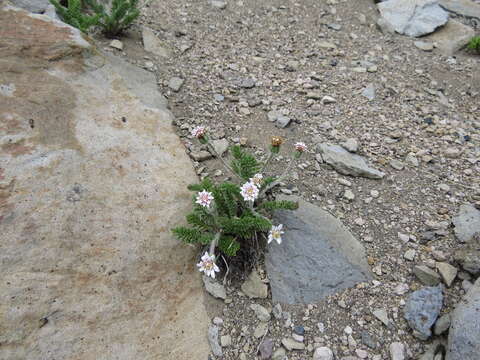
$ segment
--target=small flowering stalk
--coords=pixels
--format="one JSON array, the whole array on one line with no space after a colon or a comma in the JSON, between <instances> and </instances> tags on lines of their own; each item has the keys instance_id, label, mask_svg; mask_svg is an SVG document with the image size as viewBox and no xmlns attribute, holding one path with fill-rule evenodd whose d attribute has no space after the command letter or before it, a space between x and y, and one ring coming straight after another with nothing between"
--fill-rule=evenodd
<instances>
[{"instance_id":1,"label":"small flowering stalk","mask_svg":"<svg viewBox=\"0 0 480 360\"><path fill-rule=\"evenodd\" d=\"M207 144L208 142L208 138L206 132L206 128L202 126L198 126L194 128L191 133L193 137L195 137L203 144Z\"/></svg>"},{"instance_id":2,"label":"small flowering stalk","mask_svg":"<svg viewBox=\"0 0 480 360\"><path fill-rule=\"evenodd\" d=\"M197 268L198 267L200 272L204 272L206 276L209 276L215 279L215 273L221 271L215 263L215 255L213 254L210 255L208 252L204 252L206 253L201 257L201 261L197 264Z\"/></svg>"},{"instance_id":3,"label":"small flowering stalk","mask_svg":"<svg viewBox=\"0 0 480 360\"><path fill-rule=\"evenodd\" d=\"M283 141L283 140L281 137L277 136L273 136L271 139L271 145L270 149L272 154L278 154L280 150L280 146L282 145Z\"/></svg>"}]
</instances>

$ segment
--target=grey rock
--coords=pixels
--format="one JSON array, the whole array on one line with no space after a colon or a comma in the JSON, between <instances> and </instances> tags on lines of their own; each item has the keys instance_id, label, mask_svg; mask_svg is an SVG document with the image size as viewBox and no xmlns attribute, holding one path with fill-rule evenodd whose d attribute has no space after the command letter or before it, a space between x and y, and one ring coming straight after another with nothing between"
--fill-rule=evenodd
<instances>
[{"instance_id":1,"label":"grey rock","mask_svg":"<svg viewBox=\"0 0 480 360\"><path fill-rule=\"evenodd\" d=\"M268 329L269 326L267 322L260 322L257 326L254 331L254 337L258 339L259 338L261 338L267 333Z\"/></svg>"},{"instance_id":2,"label":"grey rock","mask_svg":"<svg viewBox=\"0 0 480 360\"><path fill-rule=\"evenodd\" d=\"M282 317L282 309L281 304L277 304L273 307L272 311L273 315L276 318L274 319L280 320Z\"/></svg>"},{"instance_id":3,"label":"grey rock","mask_svg":"<svg viewBox=\"0 0 480 360\"><path fill-rule=\"evenodd\" d=\"M255 314L260 321L267 322L270 320L271 316L269 311L264 307L258 304L251 304L250 307L255 313Z\"/></svg>"},{"instance_id":4,"label":"grey rock","mask_svg":"<svg viewBox=\"0 0 480 360\"><path fill-rule=\"evenodd\" d=\"M247 79L242 79L239 84L240 87L242 88L249 89L255 87L255 81L251 78L245 78Z\"/></svg>"},{"instance_id":5,"label":"grey rock","mask_svg":"<svg viewBox=\"0 0 480 360\"><path fill-rule=\"evenodd\" d=\"M455 251L454 256L455 261L457 261L464 270L475 276L480 275L480 233L476 233L472 238L464 247L459 249Z\"/></svg>"},{"instance_id":6,"label":"grey rock","mask_svg":"<svg viewBox=\"0 0 480 360\"><path fill-rule=\"evenodd\" d=\"M451 316L449 313L442 315L436 322L434 326L434 334L438 336L444 333L449 329L451 322Z\"/></svg>"},{"instance_id":7,"label":"grey rock","mask_svg":"<svg viewBox=\"0 0 480 360\"><path fill-rule=\"evenodd\" d=\"M177 77L174 77L170 79L168 84L169 88L175 92L178 92L181 88L183 85L185 80L181 78Z\"/></svg>"},{"instance_id":8,"label":"grey rock","mask_svg":"<svg viewBox=\"0 0 480 360\"><path fill-rule=\"evenodd\" d=\"M44 14L52 19L56 20L61 21L61 20L58 15L57 15L55 6L51 4L49 4L46 8Z\"/></svg>"},{"instance_id":9,"label":"grey rock","mask_svg":"<svg viewBox=\"0 0 480 360\"><path fill-rule=\"evenodd\" d=\"M200 151L192 151L190 154L193 160L200 162L208 160L212 158L213 158L213 156L210 152L202 150Z\"/></svg>"},{"instance_id":10,"label":"grey rock","mask_svg":"<svg viewBox=\"0 0 480 360\"><path fill-rule=\"evenodd\" d=\"M356 154L352 154L341 147L337 145L333 145L325 143L317 144L317 150L322 157L323 161L331 165L335 170L344 175L359 176L374 179L380 179L386 175L382 172L369 166L364 158Z\"/></svg>"},{"instance_id":11,"label":"grey rock","mask_svg":"<svg viewBox=\"0 0 480 360\"><path fill-rule=\"evenodd\" d=\"M220 342L222 347L230 347L232 344L232 340L230 335L223 335L222 337L221 335Z\"/></svg>"},{"instance_id":12,"label":"grey rock","mask_svg":"<svg viewBox=\"0 0 480 360\"><path fill-rule=\"evenodd\" d=\"M341 30L342 26L340 24L334 23L329 23L331 24L327 24L327 27L334 30L339 31Z\"/></svg>"},{"instance_id":13,"label":"grey rock","mask_svg":"<svg viewBox=\"0 0 480 360\"><path fill-rule=\"evenodd\" d=\"M143 27L142 32L142 39L145 50L154 54L161 57L166 58L170 57L172 54L170 49L166 45L166 44L159 39L152 30L146 27Z\"/></svg>"},{"instance_id":14,"label":"grey rock","mask_svg":"<svg viewBox=\"0 0 480 360\"><path fill-rule=\"evenodd\" d=\"M315 44L321 48L334 49L338 48L337 47L334 43L326 41L321 41Z\"/></svg>"},{"instance_id":15,"label":"grey rock","mask_svg":"<svg viewBox=\"0 0 480 360\"><path fill-rule=\"evenodd\" d=\"M427 340L431 335L431 328L434 324L439 314L443 304L443 297L441 285L434 287L425 287L410 294L406 303L404 316L410 326L413 330L413 335L422 340Z\"/></svg>"},{"instance_id":16,"label":"grey rock","mask_svg":"<svg viewBox=\"0 0 480 360\"><path fill-rule=\"evenodd\" d=\"M421 41L415 41L414 44L416 47L424 51L426 51L428 52L433 50L434 48L434 47L433 43L429 42Z\"/></svg>"},{"instance_id":17,"label":"grey rock","mask_svg":"<svg viewBox=\"0 0 480 360\"><path fill-rule=\"evenodd\" d=\"M287 230L283 237L282 246L270 246L266 258L266 268L269 276L273 301L290 304L303 303L314 303L340 290L351 287L360 282L370 280L371 276L362 244L356 240L340 221L325 211L296 197L280 197L299 202L299 209L293 212L289 211L277 211L274 217L276 223L282 223Z\"/></svg>"},{"instance_id":18,"label":"grey rock","mask_svg":"<svg viewBox=\"0 0 480 360\"><path fill-rule=\"evenodd\" d=\"M460 206L459 212L457 216L453 218L454 230L456 237L462 242L468 242L472 238L475 233L480 232L480 211L476 209L473 205L465 204Z\"/></svg>"},{"instance_id":19,"label":"grey rock","mask_svg":"<svg viewBox=\"0 0 480 360\"><path fill-rule=\"evenodd\" d=\"M262 342L259 347L260 356L262 360L266 360L271 358L273 354L273 348L274 344L272 339L268 338L265 338Z\"/></svg>"},{"instance_id":20,"label":"grey rock","mask_svg":"<svg viewBox=\"0 0 480 360\"><path fill-rule=\"evenodd\" d=\"M284 115L281 115L277 117L276 122L276 126L280 128L285 128L290 124L291 120L292 119Z\"/></svg>"},{"instance_id":21,"label":"grey rock","mask_svg":"<svg viewBox=\"0 0 480 360\"><path fill-rule=\"evenodd\" d=\"M207 276L203 276L203 281L207 292L216 298L225 299L226 299L227 295L226 296L226 291L223 285L211 278Z\"/></svg>"},{"instance_id":22,"label":"grey rock","mask_svg":"<svg viewBox=\"0 0 480 360\"><path fill-rule=\"evenodd\" d=\"M343 148L350 152L355 153L358 151L359 145L357 140L353 138L348 138L346 141L341 144Z\"/></svg>"},{"instance_id":23,"label":"grey rock","mask_svg":"<svg viewBox=\"0 0 480 360\"><path fill-rule=\"evenodd\" d=\"M397 170L402 170L404 168L404 164L400 161L395 159L392 159L389 163L391 167Z\"/></svg>"},{"instance_id":24,"label":"grey rock","mask_svg":"<svg viewBox=\"0 0 480 360\"><path fill-rule=\"evenodd\" d=\"M368 85L363 89L361 94L369 100L371 101L375 99L376 95L376 90L374 84L371 83Z\"/></svg>"},{"instance_id":25,"label":"grey rock","mask_svg":"<svg viewBox=\"0 0 480 360\"><path fill-rule=\"evenodd\" d=\"M283 338L282 340L282 344L286 349L290 351L293 350L301 350L305 349L305 345L301 342L299 342L291 338Z\"/></svg>"},{"instance_id":26,"label":"grey rock","mask_svg":"<svg viewBox=\"0 0 480 360\"><path fill-rule=\"evenodd\" d=\"M273 354L272 359L275 360L286 360L286 351L283 347L279 347Z\"/></svg>"},{"instance_id":27,"label":"grey rock","mask_svg":"<svg viewBox=\"0 0 480 360\"><path fill-rule=\"evenodd\" d=\"M429 286L434 286L439 284L441 280L441 279L440 275L426 266L424 265L419 265L414 267L413 272L422 283L423 284Z\"/></svg>"},{"instance_id":28,"label":"grey rock","mask_svg":"<svg viewBox=\"0 0 480 360\"><path fill-rule=\"evenodd\" d=\"M111 41L109 45L111 47L121 51L122 49L123 51L123 44L120 40L116 39L115 39Z\"/></svg>"},{"instance_id":29,"label":"grey rock","mask_svg":"<svg viewBox=\"0 0 480 360\"><path fill-rule=\"evenodd\" d=\"M458 270L457 268L447 263L443 262L436 262L436 267L440 273L445 284L449 287L450 287L456 277Z\"/></svg>"},{"instance_id":30,"label":"grey rock","mask_svg":"<svg viewBox=\"0 0 480 360\"><path fill-rule=\"evenodd\" d=\"M404 360L405 358L405 347L403 343L397 342L393 342L395 343L391 343L389 348L391 360Z\"/></svg>"},{"instance_id":31,"label":"grey rock","mask_svg":"<svg viewBox=\"0 0 480 360\"><path fill-rule=\"evenodd\" d=\"M223 138L222 139L214 140L211 141L211 143L216 152L219 156L223 156L227 151L229 146L229 143L227 139Z\"/></svg>"},{"instance_id":32,"label":"grey rock","mask_svg":"<svg viewBox=\"0 0 480 360\"><path fill-rule=\"evenodd\" d=\"M276 110L272 110L267 113L267 117L270 122L275 122L281 116L283 116L283 113L280 111Z\"/></svg>"},{"instance_id":33,"label":"grey rock","mask_svg":"<svg viewBox=\"0 0 480 360\"><path fill-rule=\"evenodd\" d=\"M470 27L454 19L450 19L446 25L432 34L426 37L425 39L432 43L434 43L439 51L445 55L450 56L467 45L469 41L475 34L474 30Z\"/></svg>"},{"instance_id":34,"label":"grey rock","mask_svg":"<svg viewBox=\"0 0 480 360\"><path fill-rule=\"evenodd\" d=\"M439 338L441 339L435 339L432 343L428 345L427 349L425 352L418 360L434 360L438 359L435 357L439 354L442 355L445 351L446 347L446 343L443 339Z\"/></svg>"},{"instance_id":35,"label":"grey rock","mask_svg":"<svg viewBox=\"0 0 480 360\"><path fill-rule=\"evenodd\" d=\"M331 104L336 103L336 99L332 97L327 95L328 96L324 96L321 100L321 103L325 105L327 104Z\"/></svg>"},{"instance_id":36,"label":"grey rock","mask_svg":"<svg viewBox=\"0 0 480 360\"><path fill-rule=\"evenodd\" d=\"M477 360L480 353L480 280L478 278L473 287L468 291L463 300L458 303L452 314L450 330L449 331L448 346L446 356L446 360Z\"/></svg>"},{"instance_id":37,"label":"grey rock","mask_svg":"<svg viewBox=\"0 0 480 360\"><path fill-rule=\"evenodd\" d=\"M268 294L268 287L262 280L256 270L253 270L250 274L246 281L241 285L242 292L250 298L267 298Z\"/></svg>"},{"instance_id":38,"label":"grey rock","mask_svg":"<svg viewBox=\"0 0 480 360\"><path fill-rule=\"evenodd\" d=\"M386 309L380 308L382 309L377 309L372 312L372 314L386 326L388 327L390 322L388 316Z\"/></svg>"},{"instance_id":39,"label":"grey rock","mask_svg":"<svg viewBox=\"0 0 480 360\"><path fill-rule=\"evenodd\" d=\"M446 24L449 18L448 12L441 8L437 0L388 0L378 4L378 8L383 19L397 32L408 36L417 37L429 34L439 27Z\"/></svg>"},{"instance_id":40,"label":"grey rock","mask_svg":"<svg viewBox=\"0 0 480 360\"><path fill-rule=\"evenodd\" d=\"M332 350L328 347L318 347L315 351L313 355L313 360L333 360L334 358L334 356Z\"/></svg>"},{"instance_id":41,"label":"grey rock","mask_svg":"<svg viewBox=\"0 0 480 360\"><path fill-rule=\"evenodd\" d=\"M226 8L227 4L225 1L217 0L210 0L211 5L214 7L222 10Z\"/></svg>"},{"instance_id":42,"label":"grey rock","mask_svg":"<svg viewBox=\"0 0 480 360\"><path fill-rule=\"evenodd\" d=\"M364 330L361 333L361 342L365 345L372 349L375 349L377 346L377 342L374 338L368 331Z\"/></svg>"},{"instance_id":43,"label":"grey rock","mask_svg":"<svg viewBox=\"0 0 480 360\"><path fill-rule=\"evenodd\" d=\"M448 11L465 17L472 18L480 19L480 3L476 3L471 0L439 0L440 6Z\"/></svg>"},{"instance_id":44,"label":"grey rock","mask_svg":"<svg viewBox=\"0 0 480 360\"><path fill-rule=\"evenodd\" d=\"M48 6L52 4L47 0L11 0L10 2L15 6L26 10L32 13L42 14L46 11Z\"/></svg>"},{"instance_id":45,"label":"grey rock","mask_svg":"<svg viewBox=\"0 0 480 360\"><path fill-rule=\"evenodd\" d=\"M404 254L404 258L409 261L413 261L415 259L416 251L414 249L411 249L407 250Z\"/></svg>"},{"instance_id":46,"label":"grey rock","mask_svg":"<svg viewBox=\"0 0 480 360\"><path fill-rule=\"evenodd\" d=\"M212 351L215 356L223 356L223 352L221 346L219 342L219 330L218 326L211 324L208 329L208 340Z\"/></svg>"}]
</instances>

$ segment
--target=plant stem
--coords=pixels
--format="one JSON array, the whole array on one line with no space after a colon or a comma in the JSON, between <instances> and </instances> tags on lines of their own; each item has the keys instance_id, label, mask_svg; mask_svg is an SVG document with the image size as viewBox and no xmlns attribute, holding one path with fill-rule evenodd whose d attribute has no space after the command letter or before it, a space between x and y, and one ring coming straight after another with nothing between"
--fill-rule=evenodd
<instances>
[{"instance_id":1,"label":"plant stem","mask_svg":"<svg viewBox=\"0 0 480 360\"><path fill-rule=\"evenodd\" d=\"M293 164L297 161L296 160L295 158L292 158L287 168L281 176L276 180L264 188L261 192L258 197L259 198L263 197L266 193L266 192L276 186L288 176Z\"/></svg>"},{"instance_id":2,"label":"plant stem","mask_svg":"<svg viewBox=\"0 0 480 360\"><path fill-rule=\"evenodd\" d=\"M214 239L211 243L210 245L209 252L210 255L214 255L214 252L220 238L221 234L220 230L219 232L216 233Z\"/></svg>"},{"instance_id":3,"label":"plant stem","mask_svg":"<svg viewBox=\"0 0 480 360\"><path fill-rule=\"evenodd\" d=\"M243 181L243 179L235 172L217 152L214 147L209 143L211 142L207 142L207 146L222 163L225 168L227 169L240 180Z\"/></svg>"},{"instance_id":4,"label":"plant stem","mask_svg":"<svg viewBox=\"0 0 480 360\"><path fill-rule=\"evenodd\" d=\"M268 165L273 158L275 154L272 152L270 152L269 156L266 161L262 168L260 173L263 173L266 169Z\"/></svg>"}]
</instances>

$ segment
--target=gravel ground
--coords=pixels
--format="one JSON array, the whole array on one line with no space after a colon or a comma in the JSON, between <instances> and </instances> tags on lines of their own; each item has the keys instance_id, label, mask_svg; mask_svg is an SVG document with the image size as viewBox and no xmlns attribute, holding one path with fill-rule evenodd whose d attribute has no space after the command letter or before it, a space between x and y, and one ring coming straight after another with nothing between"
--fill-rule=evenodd
<instances>
[{"instance_id":1,"label":"gravel ground","mask_svg":"<svg viewBox=\"0 0 480 360\"><path fill-rule=\"evenodd\" d=\"M166 0L151 3L144 8L141 23L153 29L174 55L160 60L143 50L139 25L123 39L124 51L110 50L157 74L160 89L167 95L176 118L176 127L188 151L199 152L200 146L188 135L194 126L206 125L214 138L226 138L231 144L239 142L260 156L265 155L271 135L282 135L288 147L297 141L304 141L310 149L280 192L296 194L336 215L365 246L376 280L345 291L318 304L283 307L292 320L271 318L267 337L273 339L276 350L283 338L292 336L292 324L305 327L305 350L288 351L288 359L311 359L314 347L329 346L337 357L354 356L375 359L390 359L389 345L396 340L406 345L408 356L415 358L423 352L426 344L413 337L401 313L407 295L395 295L394 289L401 283L413 290L422 287L411 271L415 264L435 265L435 260L446 259L450 264L457 244L450 223L462 203L480 204L480 86L479 57L463 53L450 57L417 49L410 38L381 33L375 25L377 14L373 1L263 0L230 1L223 10L206 1ZM224 319L220 335L231 335L232 345L223 349L226 359L254 359L260 341L253 334L259 322L249 305L254 303L239 292L240 283L231 281L227 288L229 299L226 303L215 302L211 313ZM317 160L315 145L324 142L339 144L353 138L359 143L358 152L387 175L383 180L375 180L344 176ZM443 312L448 312L464 293L461 280L468 275L461 273L451 287L446 289ZM205 160L196 165L200 176L209 174L220 180L226 176L217 160ZM291 122L284 129L267 117L271 111L279 111ZM376 308L386 308L391 326L384 325L371 314ZM275 159L272 171L278 173L288 165L285 154ZM186 81L177 93L168 87L172 76ZM375 97L372 101L361 94L371 83L375 88ZM406 250L416 250L413 262L403 258ZM271 299L256 301L271 309ZM354 193L354 200L345 198L346 189ZM324 104L324 96L333 97L332 103ZM324 324L324 332L319 331L318 323ZM436 236L424 232L434 229ZM108 41L100 40L107 48Z\"/></svg>"}]
</instances>

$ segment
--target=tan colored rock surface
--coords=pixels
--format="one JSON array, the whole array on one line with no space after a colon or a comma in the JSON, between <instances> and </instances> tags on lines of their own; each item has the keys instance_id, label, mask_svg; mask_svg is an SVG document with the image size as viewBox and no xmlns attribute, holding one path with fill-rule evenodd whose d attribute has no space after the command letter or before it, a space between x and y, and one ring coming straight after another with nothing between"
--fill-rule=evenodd
<instances>
[{"instance_id":1,"label":"tan colored rock surface","mask_svg":"<svg viewBox=\"0 0 480 360\"><path fill-rule=\"evenodd\" d=\"M0 294L0 359L67 359L71 360L110 359L206 359L209 351L206 335L208 320L203 304L203 292L199 275L195 268L195 251L171 238L170 228L182 220L190 205L190 195L184 187L196 179L192 166L171 126L171 117L161 96L145 91L150 86L143 81L137 83L127 80L147 78L151 75L120 61L98 56L85 59L88 45L74 29L40 15L34 15L5 6L0 11L0 128Z\"/></svg>"},{"instance_id":2,"label":"tan colored rock surface","mask_svg":"<svg viewBox=\"0 0 480 360\"><path fill-rule=\"evenodd\" d=\"M450 18L447 24L433 33L424 38L428 42L434 43L437 48L445 55L452 55L459 50L467 45L469 41L475 34L474 30L468 26L463 24L460 22Z\"/></svg>"}]
</instances>

